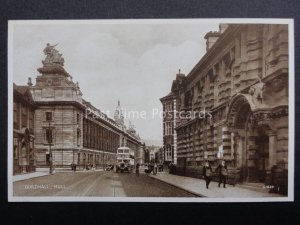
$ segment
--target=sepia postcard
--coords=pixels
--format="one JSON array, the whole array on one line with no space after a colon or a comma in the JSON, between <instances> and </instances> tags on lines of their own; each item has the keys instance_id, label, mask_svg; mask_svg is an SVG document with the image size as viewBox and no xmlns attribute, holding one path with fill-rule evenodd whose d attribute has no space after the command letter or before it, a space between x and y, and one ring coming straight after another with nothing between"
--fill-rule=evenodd
<instances>
[{"instance_id":1,"label":"sepia postcard","mask_svg":"<svg viewBox=\"0 0 300 225\"><path fill-rule=\"evenodd\" d=\"M58 202L62 201L127 202L275 202L294 200L294 27L293 19L177 19L143 20L12 20L8 23L8 200L12 202Z\"/></svg>"}]
</instances>

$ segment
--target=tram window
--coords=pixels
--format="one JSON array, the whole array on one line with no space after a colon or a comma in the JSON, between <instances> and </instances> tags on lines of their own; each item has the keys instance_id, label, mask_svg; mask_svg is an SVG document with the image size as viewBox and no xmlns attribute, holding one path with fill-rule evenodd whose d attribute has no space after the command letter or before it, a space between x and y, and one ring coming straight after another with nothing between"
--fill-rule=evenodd
<instances>
[{"instance_id":1,"label":"tram window","mask_svg":"<svg viewBox=\"0 0 300 225\"><path fill-rule=\"evenodd\" d=\"M123 150L118 150L118 153L123 153Z\"/></svg>"},{"instance_id":2,"label":"tram window","mask_svg":"<svg viewBox=\"0 0 300 225\"><path fill-rule=\"evenodd\" d=\"M129 150L124 150L124 153L129 153Z\"/></svg>"}]
</instances>

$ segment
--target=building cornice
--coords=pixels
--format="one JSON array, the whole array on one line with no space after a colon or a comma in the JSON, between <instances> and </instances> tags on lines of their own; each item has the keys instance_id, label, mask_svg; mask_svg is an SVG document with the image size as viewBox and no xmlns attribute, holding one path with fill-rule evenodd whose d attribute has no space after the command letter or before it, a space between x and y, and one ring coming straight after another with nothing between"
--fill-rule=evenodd
<instances>
[{"instance_id":1,"label":"building cornice","mask_svg":"<svg viewBox=\"0 0 300 225\"><path fill-rule=\"evenodd\" d=\"M230 25L218 39L216 42L207 52L200 60L190 72L187 76L185 80L185 82L189 82L189 80L194 79L194 76L197 75L197 71L201 70L202 71L203 69L204 71L207 66L208 62L211 62L213 58L220 54L220 49L223 50L224 46L224 42L232 40L233 36L240 30L241 30L244 25Z\"/></svg>"}]
</instances>

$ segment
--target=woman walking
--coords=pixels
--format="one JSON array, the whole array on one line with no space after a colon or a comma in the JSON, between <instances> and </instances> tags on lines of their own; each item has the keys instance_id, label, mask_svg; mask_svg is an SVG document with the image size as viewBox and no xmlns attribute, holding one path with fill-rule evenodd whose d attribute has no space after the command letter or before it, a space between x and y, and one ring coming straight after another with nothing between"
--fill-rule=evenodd
<instances>
[{"instance_id":1,"label":"woman walking","mask_svg":"<svg viewBox=\"0 0 300 225\"><path fill-rule=\"evenodd\" d=\"M203 168L203 176L206 182L206 187L208 190L209 186L209 185L212 179L212 174L213 172L211 167L209 163L210 162L206 162Z\"/></svg>"}]
</instances>

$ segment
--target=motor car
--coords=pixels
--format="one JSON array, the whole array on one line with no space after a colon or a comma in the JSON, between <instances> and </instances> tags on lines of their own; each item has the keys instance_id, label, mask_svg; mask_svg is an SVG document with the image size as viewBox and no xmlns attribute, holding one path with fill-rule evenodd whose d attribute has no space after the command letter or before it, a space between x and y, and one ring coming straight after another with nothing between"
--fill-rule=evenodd
<instances>
[{"instance_id":1,"label":"motor car","mask_svg":"<svg viewBox=\"0 0 300 225\"><path fill-rule=\"evenodd\" d=\"M117 174L119 172L126 172L131 173L132 171L132 166L130 164L123 161L123 162L118 163L116 166L116 170Z\"/></svg>"}]
</instances>

